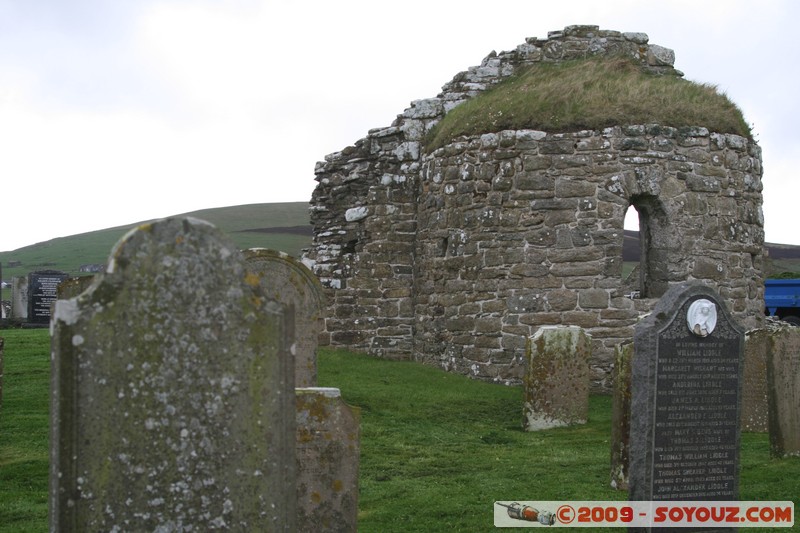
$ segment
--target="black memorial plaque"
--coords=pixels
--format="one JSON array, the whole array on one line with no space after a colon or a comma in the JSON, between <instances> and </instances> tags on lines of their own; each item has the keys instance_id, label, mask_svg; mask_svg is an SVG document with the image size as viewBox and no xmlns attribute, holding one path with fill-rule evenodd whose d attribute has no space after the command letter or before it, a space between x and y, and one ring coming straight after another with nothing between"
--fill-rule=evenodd
<instances>
[{"instance_id":1,"label":"black memorial plaque","mask_svg":"<svg viewBox=\"0 0 800 533\"><path fill-rule=\"evenodd\" d=\"M655 408L653 416L652 463L652 500L732 500L737 498L737 478L739 438L739 407L740 335L724 317L718 321L713 331L704 337L692 333L687 326L687 313L694 302L708 299L699 296L686 301L672 321L658 336L655 376Z\"/></svg>"},{"instance_id":2,"label":"black memorial plaque","mask_svg":"<svg viewBox=\"0 0 800 533\"><path fill-rule=\"evenodd\" d=\"M741 376L745 334L734 321L716 292L701 284L693 283L672 287L661 299L653 312L636 326L632 370L631 430L630 435L629 499L636 501L730 501L738 499Z\"/></svg>"},{"instance_id":3,"label":"black memorial plaque","mask_svg":"<svg viewBox=\"0 0 800 533\"><path fill-rule=\"evenodd\" d=\"M49 270L47 271L39 271L30 273L28 277L28 322L38 324L46 324L50 322L52 305L57 299L57 289L59 284L70 277L68 274L60 271Z\"/></svg>"}]
</instances>

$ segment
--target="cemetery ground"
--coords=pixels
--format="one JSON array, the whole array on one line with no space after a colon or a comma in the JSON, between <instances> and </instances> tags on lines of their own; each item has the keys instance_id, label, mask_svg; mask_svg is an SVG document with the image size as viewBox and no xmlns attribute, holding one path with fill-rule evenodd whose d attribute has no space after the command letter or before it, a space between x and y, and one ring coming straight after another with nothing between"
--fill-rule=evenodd
<instances>
[{"instance_id":1,"label":"cemetery ground","mask_svg":"<svg viewBox=\"0 0 800 533\"><path fill-rule=\"evenodd\" d=\"M415 363L382 360L343 351L322 349L318 361L319 386L340 387L345 401L361 410L361 439L359 532L493 531L493 502L497 500L626 500L627 495L609 488L611 397L592 396L588 424L531 433L521 431L522 389L479 382ZM5 343L3 398L0 410L0 532L42 532L47 530L48 450L50 347L48 330L0 330ZM800 458L771 459L767 434L742 433L740 500L791 500L800 508ZM754 532L768 529L747 528Z\"/></svg>"}]
</instances>

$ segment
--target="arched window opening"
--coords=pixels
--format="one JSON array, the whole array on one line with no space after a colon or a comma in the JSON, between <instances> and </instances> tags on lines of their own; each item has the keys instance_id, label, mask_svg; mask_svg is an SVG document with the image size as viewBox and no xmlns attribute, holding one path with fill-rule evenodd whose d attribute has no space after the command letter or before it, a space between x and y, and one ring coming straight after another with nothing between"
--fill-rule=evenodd
<instances>
[{"instance_id":1,"label":"arched window opening","mask_svg":"<svg viewBox=\"0 0 800 533\"><path fill-rule=\"evenodd\" d=\"M667 237L668 225L665 213L660 201L655 195L639 195L630 199L630 206L626 215L626 228L638 226L638 255L634 249L630 256L638 258L636 265L633 269L623 269L628 272L624 282L625 289L632 292L637 291L640 298L657 298L663 295L668 287L669 273L669 250L667 246ZM635 246L635 238L628 232L625 237L625 246Z\"/></svg>"},{"instance_id":2,"label":"arched window opening","mask_svg":"<svg viewBox=\"0 0 800 533\"><path fill-rule=\"evenodd\" d=\"M642 289L640 279L640 263L641 253L639 239L639 218L638 213L635 208L631 204L626 211L624 221L624 230L622 256L623 256L622 281L622 287L627 297L634 298L640 298Z\"/></svg>"}]
</instances>

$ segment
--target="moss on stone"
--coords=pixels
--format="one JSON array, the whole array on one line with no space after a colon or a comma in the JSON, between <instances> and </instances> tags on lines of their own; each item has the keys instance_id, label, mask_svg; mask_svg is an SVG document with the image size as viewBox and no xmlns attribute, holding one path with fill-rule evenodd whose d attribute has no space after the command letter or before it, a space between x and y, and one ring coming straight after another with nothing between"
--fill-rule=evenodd
<instances>
[{"instance_id":1,"label":"moss on stone","mask_svg":"<svg viewBox=\"0 0 800 533\"><path fill-rule=\"evenodd\" d=\"M632 59L617 56L568 61L560 63L539 63L522 71L451 110L426 137L426 147L430 152L459 137L510 130L531 129L554 133L601 129L613 126L644 124L658 124L675 128L701 126L718 133L731 133L752 139L751 131L739 108L713 85L695 83L676 76L657 74L648 71Z\"/></svg>"}]
</instances>

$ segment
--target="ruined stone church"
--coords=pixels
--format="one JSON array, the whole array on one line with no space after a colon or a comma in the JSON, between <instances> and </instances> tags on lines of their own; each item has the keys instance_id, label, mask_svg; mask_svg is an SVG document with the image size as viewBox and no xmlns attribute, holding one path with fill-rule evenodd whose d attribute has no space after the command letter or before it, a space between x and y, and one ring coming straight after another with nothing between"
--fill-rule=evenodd
<instances>
[{"instance_id":1,"label":"ruined stone church","mask_svg":"<svg viewBox=\"0 0 800 533\"><path fill-rule=\"evenodd\" d=\"M601 30L595 26L570 26L543 39L530 38L511 51L490 54L478 65L456 75L436 97L415 101L389 126L370 130L367 136L316 164L316 186L310 208L315 238L304 259L326 288L329 306L321 342L390 358L409 358L485 380L514 384L520 377L527 338L544 325L577 325L592 336L592 380L595 391L607 388L615 346L632 338L633 328L671 284L697 279L713 285L745 328L759 327L763 319L763 234L761 150L749 134L715 130L706 124L616 123L598 129L537 127L492 128L431 143L431 133L458 107L504 87L527 68L607 57L623 57L635 62L645 75L680 77L672 50L649 43L647 34ZM632 274L623 277L623 222L629 207L638 212L642 260Z\"/></svg>"}]
</instances>

